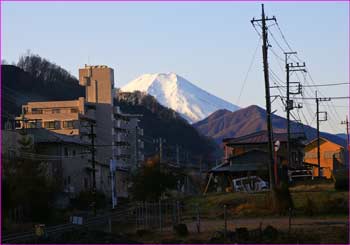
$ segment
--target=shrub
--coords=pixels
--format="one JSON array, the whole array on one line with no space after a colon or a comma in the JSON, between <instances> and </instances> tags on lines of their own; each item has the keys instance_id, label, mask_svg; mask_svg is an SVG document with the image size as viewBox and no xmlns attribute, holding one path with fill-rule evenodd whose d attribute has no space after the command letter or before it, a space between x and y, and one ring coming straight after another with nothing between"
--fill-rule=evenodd
<instances>
[{"instance_id":1,"label":"shrub","mask_svg":"<svg viewBox=\"0 0 350 245\"><path fill-rule=\"evenodd\" d=\"M291 196L288 186L288 184L284 183L282 183L280 187L275 187L273 191L272 196L270 196L271 202L273 205L271 206L273 211L278 214L283 215L287 214L289 208L293 208L294 206Z\"/></svg>"},{"instance_id":2,"label":"shrub","mask_svg":"<svg viewBox=\"0 0 350 245\"><path fill-rule=\"evenodd\" d=\"M270 225L268 225L263 231L264 238L265 236L266 238L274 240L275 239L278 237L279 233L277 229Z\"/></svg>"},{"instance_id":3,"label":"shrub","mask_svg":"<svg viewBox=\"0 0 350 245\"><path fill-rule=\"evenodd\" d=\"M93 201L94 201L94 197L91 191L84 191L80 192L77 198L73 200L72 201L73 208L74 207L82 210L91 209ZM105 195L101 192L97 192L96 195L96 207L97 209L104 208L106 207L107 203Z\"/></svg>"},{"instance_id":4,"label":"shrub","mask_svg":"<svg viewBox=\"0 0 350 245\"><path fill-rule=\"evenodd\" d=\"M316 206L314 202L308 197L307 197L305 206L304 210L306 215L311 216L313 216L315 212L316 208Z\"/></svg>"},{"instance_id":5,"label":"shrub","mask_svg":"<svg viewBox=\"0 0 350 245\"><path fill-rule=\"evenodd\" d=\"M335 182L335 186L334 186L336 190L339 190L344 191L349 190L349 178L348 169L340 170L339 170L334 174L335 176L336 181Z\"/></svg>"},{"instance_id":6,"label":"shrub","mask_svg":"<svg viewBox=\"0 0 350 245\"><path fill-rule=\"evenodd\" d=\"M338 213L347 214L349 209L348 208L348 200L344 198L334 198L328 197L325 202L323 202L321 209L326 213Z\"/></svg>"},{"instance_id":7,"label":"shrub","mask_svg":"<svg viewBox=\"0 0 350 245\"><path fill-rule=\"evenodd\" d=\"M188 231L187 226L186 224L176 224L178 225L174 225L174 229L175 233L179 236L186 236L188 235Z\"/></svg>"}]
</instances>

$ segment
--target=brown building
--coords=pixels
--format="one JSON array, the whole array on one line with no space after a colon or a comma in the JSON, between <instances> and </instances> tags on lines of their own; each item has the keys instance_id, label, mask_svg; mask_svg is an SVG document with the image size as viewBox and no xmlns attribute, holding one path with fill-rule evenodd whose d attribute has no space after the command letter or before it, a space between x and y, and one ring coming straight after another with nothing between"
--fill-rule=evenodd
<instances>
[{"instance_id":1,"label":"brown building","mask_svg":"<svg viewBox=\"0 0 350 245\"><path fill-rule=\"evenodd\" d=\"M16 118L16 121L19 123L18 128L45 128L49 130L53 131L57 133L69 135L78 136L85 130L84 126L83 119L89 119L93 121L95 120L94 112L89 109L94 106L93 105L85 101L85 98L81 97L77 100L65 101L56 101L34 102L29 102L25 105L22 106L22 115Z\"/></svg>"},{"instance_id":2,"label":"brown building","mask_svg":"<svg viewBox=\"0 0 350 245\"><path fill-rule=\"evenodd\" d=\"M30 102L22 106L22 115L16 118L18 124L18 128L43 128L78 139L88 144L91 144L91 125L93 125L94 135L96 171L96 179L97 189L110 196L114 193L119 197L125 198L128 197L128 173L131 168L139 162L138 158L128 158L134 161L125 161L120 157L131 152L137 153L135 149L130 149L130 145L136 144L138 137L130 138L128 133L129 121L133 122L131 129L137 128L137 121L133 121L137 116L122 114L118 107L114 106L114 76L113 69L106 66L86 66L79 70L79 84L86 88L85 98L81 97L76 100L66 101L58 101ZM111 171L110 165L115 166L116 171ZM121 120L121 114L123 119L126 118L128 120ZM138 147L137 150L142 149L142 147ZM124 121L128 122L123 125Z\"/></svg>"},{"instance_id":3,"label":"brown building","mask_svg":"<svg viewBox=\"0 0 350 245\"><path fill-rule=\"evenodd\" d=\"M213 168L209 172L209 180L205 192L207 191L212 179L218 185L220 190L230 189L234 187L232 185L234 179L247 177L248 176L258 176L266 181L269 181L269 165L270 163L268 149L268 138L267 131L261 131L235 138L228 138L223 140L224 146L224 153L225 157L223 163ZM274 153L274 159L277 163L276 173L278 177L278 181L282 179L287 180L288 176L287 167L288 160L287 145L287 134L283 133L273 133L273 142L279 141L280 145L278 151ZM291 161L289 169L295 169L303 167L304 147L304 142L305 138L304 134L299 134L293 133L291 137L290 149L291 155Z\"/></svg>"},{"instance_id":4,"label":"brown building","mask_svg":"<svg viewBox=\"0 0 350 245\"><path fill-rule=\"evenodd\" d=\"M59 206L64 206L69 204L63 200L76 197L79 192L90 190L91 186L91 167L89 162L90 156L89 145L76 138L41 128L30 128L24 130L25 134L21 132L23 129L17 130L2 130L2 158L4 162L9 161L9 162L14 161L19 158L29 159L38 161L46 170L47 178L54 181L64 195L60 195L61 198L58 199ZM21 152L19 141L22 137L26 137L30 139L30 152Z\"/></svg>"},{"instance_id":5,"label":"brown building","mask_svg":"<svg viewBox=\"0 0 350 245\"><path fill-rule=\"evenodd\" d=\"M253 150L259 150L263 151L268 152L268 138L267 131L260 131L251 134L235 138L228 138L223 140L224 146L225 156L225 160L233 164L235 162L230 162L232 158L246 152ZM290 152L290 158L291 162L289 168L299 168L303 166L304 149L306 137L303 133L291 133ZM280 146L277 154L281 159L279 165L287 164L288 155L287 148L287 133L273 133L273 142L280 141Z\"/></svg>"},{"instance_id":6,"label":"brown building","mask_svg":"<svg viewBox=\"0 0 350 245\"><path fill-rule=\"evenodd\" d=\"M320 165L321 169L320 171L322 176L328 179L332 178L333 174L333 171L344 166L345 161L344 160L344 147L322 137L320 139ZM305 146L305 154L304 161L308 164L313 165L313 172L314 176L318 176L318 159L317 154L318 150L317 143L317 139L314 139Z\"/></svg>"}]
</instances>

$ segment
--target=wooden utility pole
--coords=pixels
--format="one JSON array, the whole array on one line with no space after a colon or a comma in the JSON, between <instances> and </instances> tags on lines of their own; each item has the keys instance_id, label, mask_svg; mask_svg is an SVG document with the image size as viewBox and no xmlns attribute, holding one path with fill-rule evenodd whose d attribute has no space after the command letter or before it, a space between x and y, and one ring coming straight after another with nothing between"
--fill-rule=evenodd
<instances>
[{"instance_id":1,"label":"wooden utility pole","mask_svg":"<svg viewBox=\"0 0 350 245\"><path fill-rule=\"evenodd\" d=\"M94 141L95 137L94 130L94 126L92 123L90 126L91 148L91 152L92 170L92 176L93 186L92 190L93 198L93 212L95 217L97 212L96 210L97 208L96 188L96 177L95 160L95 143Z\"/></svg>"},{"instance_id":2,"label":"wooden utility pole","mask_svg":"<svg viewBox=\"0 0 350 245\"><path fill-rule=\"evenodd\" d=\"M318 172L318 176L320 179L321 175L321 171L320 154L320 134L319 125L320 121L328 121L327 120L327 112L320 112L319 109L319 102L322 101L329 101L332 99L328 98L318 98L317 91L315 92L316 108L317 126L317 156ZM321 120L320 120L319 115L320 113L324 113L325 114L325 118Z\"/></svg>"},{"instance_id":3,"label":"wooden utility pole","mask_svg":"<svg viewBox=\"0 0 350 245\"><path fill-rule=\"evenodd\" d=\"M159 138L159 155L160 161L159 159L160 163L160 165L163 161L163 144L164 142L162 138Z\"/></svg>"},{"instance_id":4,"label":"wooden utility pole","mask_svg":"<svg viewBox=\"0 0 350 245\"><path fill-rule=\"evenodd\" d=\"M271 118L271 109L270 90L269 79L268 56L268 31L267 33L268 28L265 21L274 20L276 23L276 17L269 18L265 15L264 8L264 4L262 4L262 14L261 19L254 20L256 19L251 20L251 22L254 26L254 22L262 22L262 35L263 43L262 48L263 62L264 72L265 88L266 110L266 115L268 139L268 143L269 175L270 189L273 190L275 180L274 175L273 166L274 168L273 149L273 138L272 134L273 134Z\"/></svg>"},{"instance_id":5,"label":"wooden utility pole","mask_svg":"<svg viewBox=\"0 0 350 245\"><path fill-rule=\"evenodd\" d=\"M317 95L317 91L315 92L316 96L316 109L317 125L317 155L318 171L318 175L319 179L321 177L320 172L321 174L320 167L320 141L319 124L319 101Z\"/></svg>"},{"instance_id":6,"label":"wooden utility pole","mask_svg":"<svg viewBox=\"0 0 350 245\"><path fill-rule=\"evenodd\" d=\"M341 124L346 125L347 139L347 143L348 159L349 164L350 162L350 142L349 129L349 125L348 116L346 116L346 120L341 122Z\"/></svg>"},{"instance_id":7,"label":"wooden utility pole","mask_svg":"<svg viewBox=\"0 0 350 245\"><path fill-rule=\"evenodd\" d=\"M285 56L286 76L286 82L287 88L286 95L287 99L286 103L287 123L287 152L288 158L287 156L288 164L288 168L292 166L291 161L291 157L290 145L291 139L290 118L290 111L294 109L294 104L293 100L290 100L290 95L293 94L301 94L301 86L299 82L298 85L298 91L296 92L290 92L290 76L291 72L301 71L306 72L306 70L302 68L306 67L304 62L303 65L299 65L299 63L295 64L291 63L289 65L288 60L289 56L293 54L297 54L297 52L285 52ZM299 106L298 104L297 108L301 108L300 104Z\"/></svg>"},{"instance_id":8,"label":"wooden utility pole","mask_svg":"<svg viewBox=\"0 0 350 245\"><path fill-rule=\"evenodd\" d=\"M176 145L176 163L178 167L180 165L179 158L179 145Z\"/></svg>"},{"instance_id":9,"label":"wooden utility pole","mask_svg":"<svg viewBox=\"0 0 350 245\"><path fill-rule=\"evenodd\" d=\"M154 145L155 144L159 144L158 152L159 156L158 154L159 158L159 168L162 168L160 167L163 162L163 143L166 141L160 137L157 139L153 140Z\"/></svg>"},{"instance_id":10,"label":"wooden utility pole","mask_svg":"<svg viewBox=\"0 0 350 245\"><path fill-rule=\"evenodd\" d=\"M289 90L290 78L290 74L288 60L288 56L294 54L296 54L296 52L286 52L285 54L285 58L286 76L286 83L287 89L286 94L287 99L286 104L287 122L287 156L288 165L287 163L288 169L290 166L290 109L291 111L290 104L290 99L289 94L290 96Z\"/></svg>"}]
</instances>

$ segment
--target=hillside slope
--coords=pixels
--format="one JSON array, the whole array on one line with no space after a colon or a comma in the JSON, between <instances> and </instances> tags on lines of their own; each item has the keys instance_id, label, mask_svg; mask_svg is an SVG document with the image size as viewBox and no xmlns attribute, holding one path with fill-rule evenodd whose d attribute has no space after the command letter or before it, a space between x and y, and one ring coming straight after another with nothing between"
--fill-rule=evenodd
<instances>
[{"instance_id":1,"label":"hillside slope","mask_svg":"<svg viewBox=\"0 0 350 245\"><path fill-rule=\"evenodd\" d=\"M262 130L266 130L266 112L263 108L253 105L234 112L232 112L225 110L218 110L205 119L194 124L193 126L202 134L212 138L219 144L221 144L223 138L236 137L242 136ZM311 140L315 138L317 134L316 129L309 126L294 122L291 122L291 132L305 132L307 139ZM276 115L272 115L272 123L275 132L286 132L286 119ZM321 136L345 147L346 145L346 140L342 138L332 134L321 132Z\"/></svg>"},{"instance_id":2,"label":"hillside slope","mask_svg":"<svg viewBox=\"0 0 350 245\"><path fill-rule=\"evenodd\" d=\"M2 105L2 121L20 115L21 111L21 105L31 101L60 100L69 100L84 96L85 92L84 88L80 86L77 79L73 79L56 81L50 81L37 77L30 73L16 66L10 65L1 65L2 77L2 89L1 93Z\"/></svg>"},{"instance_id":3,"label":"hillside slope","mask_svg":"<svg viewBox=\"0 0 350 245\"><path fill-rule=\"evenodd\" d=\"M180 154L180 158L187 161L198 162L196 158L204 152L206 159L210 159L213 153L215 153L217 146L212 140L202 136L179 114L172 110L164 107L158 103L156 99L151 96L143 95L139 103L134 103L133 98L138 97L136 93L130 93L129 96L124 97L124 100L116 100L116 102L121 108L124 113L131 113L144 114L140 119L140 124L144 131L145 137L146 155L156 154L158 151L155 147L153 140L160 137L168 141L164 146L165 154L172 158L176 157L176 150L173 146L179 145ZM21 112L21 106L29 101L64 100L72 100L84 95L84 88L80 86L77 79L70 77L66 80L53 80L41 79L18 67L10 65L2 65L2 116L3 128L7 119L13 120L15 116L19 116ZM32 70L39 71L37 68Z\"/></svg>"},{"instance_id":4,"label":"hillside slope","mask_svg":"<svg viewBox=\"0 0 350 245\"><path fill-rule=\"evenodd\" d=\"M121 109L124 112L143 115L140 119L140 126L144 129L146 153L151 154L158 150L154 147L157 145L149 140L161 138L166 140L166 143L164 144L165 154L167 154L169 159L176 159L176 145L178 145L180 150L180 161L190 161L198 162L198 158L201 156L209 162L215 158L218 147L213 140L203 136L177 113L173 110L160 105L154 97L140 92L134 92L132 93L123 93L123 97L116 93L116 103Z\"/></svg>"}]
</instances>

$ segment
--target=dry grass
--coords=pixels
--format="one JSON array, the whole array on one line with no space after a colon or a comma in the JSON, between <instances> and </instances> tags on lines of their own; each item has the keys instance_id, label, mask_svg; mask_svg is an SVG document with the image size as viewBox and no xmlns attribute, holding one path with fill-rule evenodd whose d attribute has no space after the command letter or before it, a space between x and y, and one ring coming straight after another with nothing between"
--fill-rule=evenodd
<instances>
[{"instance_id":1,"label":"dry grass","mask_svg":"<svg viewBox=\"0 0 350 245\"><path fill-rule=\"evenodd\" d=\"M271 205L268 191L258 193L211 193L204 196L191 197L185 199L186 212L189 214L194 210L195 205L199 205L202 215L208 218L212 218L221 217L223 213L223 206L227 205L229 216L237 217L267 216L272 215L270 209ZM308 184L301 184L291 187L290 190L294 206L294 210L295 214L300 216L309 215L327 215L331 216L338 215L344 215L348 214L348 203L349 193L346 191L335 191L333 183L317 183L312 185Z\"/></svg>"}]
</instances>

